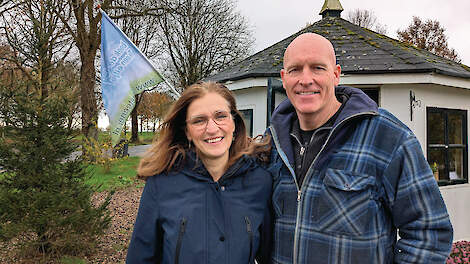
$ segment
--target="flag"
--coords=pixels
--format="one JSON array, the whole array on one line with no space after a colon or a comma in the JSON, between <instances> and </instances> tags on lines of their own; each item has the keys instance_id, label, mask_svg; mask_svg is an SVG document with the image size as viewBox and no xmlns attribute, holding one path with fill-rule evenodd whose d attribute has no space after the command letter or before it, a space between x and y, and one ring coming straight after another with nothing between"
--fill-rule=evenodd
<instances>
[{"instance_id":1,"label":"flag","mask_svg":"<svg viewBox=\"0 0 470 264\"><path fill-rule=\"evenodd\" d=\"M111 131L112 143L114 147L119 141L121 132L131 112L135 106L135 95L142 93L143 91L152 89L164 80L149 61L106 14L105 12L101 11L102 15L101 26L101 80L102 94L105 110L109 118Z\"/></svg>"}]
</instances>

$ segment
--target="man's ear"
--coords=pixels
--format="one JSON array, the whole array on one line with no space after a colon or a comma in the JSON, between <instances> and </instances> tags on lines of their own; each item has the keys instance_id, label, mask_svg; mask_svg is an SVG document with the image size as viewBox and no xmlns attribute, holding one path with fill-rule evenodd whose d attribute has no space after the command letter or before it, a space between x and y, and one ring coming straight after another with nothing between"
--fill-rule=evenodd
<instances>
[{"instance_id":1,"label":"man's ear","mask_svg":"<svg viewBox=\"0 0 470 264\"><path fill-rule=\"evenodd\" d=\"M338 86L339 84L341 72L341 67L338 63L335 67L334 71L335 79L335 86Z\"/></svg>"},{"instance_id":2,"label":"man's ear","mask_svg":"<svg viewBox=\"0 0 470 264\"><path fill-rule=\"evenodd\" d=\"M282 82L283 88L286 89L285 87L284 80L285 74L285 70L283 69L281 69L280 74Z\"/></svg>"}]
</instances>

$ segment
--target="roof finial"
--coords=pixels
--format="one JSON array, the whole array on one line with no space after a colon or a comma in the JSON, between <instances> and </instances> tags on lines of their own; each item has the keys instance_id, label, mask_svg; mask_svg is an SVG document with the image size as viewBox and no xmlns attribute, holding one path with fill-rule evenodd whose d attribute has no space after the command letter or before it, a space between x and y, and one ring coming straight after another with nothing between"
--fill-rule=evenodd
<instances>
[{"instance_id":1,"label":"roof finial","mask_svg":"<svg viewBox=\"0 0 470 264\"><path fill-rule=\"evenodd\" d=\"M340 13L344 10L339 0L325 0L325 1L321 10L319 14L322 15L322 18L329 17L340 17Z\"/></svg>"}]
</instances>

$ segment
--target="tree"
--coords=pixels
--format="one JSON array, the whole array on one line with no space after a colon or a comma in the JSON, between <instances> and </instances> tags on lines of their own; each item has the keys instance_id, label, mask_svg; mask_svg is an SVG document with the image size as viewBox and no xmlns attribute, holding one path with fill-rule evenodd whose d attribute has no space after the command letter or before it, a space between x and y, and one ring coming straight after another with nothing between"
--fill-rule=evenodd
<instances>
[{"instance_id":1,"label":"tree","mask_svg":"<svg viewBox=\"0 0 470 264\"><path fill-rule=\"evenodd\" d=\"M93 190L84 182L87 176L82 160L69 160L70 155L77 147L69 142L74 135L69 119L76 104L76 97L73 90L76 71L65 62L71 45L56 14L50 10L63 2L58 0L24 1L9 1L12 5L3 12L0 20L2 36L8 45L1 53L8 63L3 63L0 72L0 119L3 123L0 129L0 167L4 170L0 178L0 239L4 241L15 239L25 248L49 255L76 254L89 249L109 224L110 218L106 208L110 200L110 195L105 202L97 207L92 204L90 198Z\"/></svg>"},{"instance_id":2,"label":"tree","mask_svg":"<svg viewBox=\"0 0 470 264\"><path fill-rule=\"evenodd\" d=\"M46 96L41 93L41 89L29 81L17 80L14 87L0 84L0 118L5 123L0 128L0 166L5 170L0 178L0 240L9 241L16 239L23 248L34 254L40 253L47 256L74 255L93 249L93 245L111 222L107 207L111 198L109 195L104 203L96 207L91 202L92 188L84 183L88 175L81 160L66 160L76 148L70 141L74 132L67 127L70 106L74 99L68 87Z\"/></svg>"},{"instance_id":3,"label":"tree","mask_svg":"<svg viewBox=\"0 0 470 264\"><path fill-rule=\"evenodd\" d=\"M77 70L73 63L74 57L70 56L73 48L72 40L65 30L57 14L52 11L53 8L64 8L64 1L54 0L44 0L40 1L26 0L13 0L0 7L3 8L0 17L0 36L4 43L0 57L3 62L1 66L3 76L13 82L16 78L28 80L33 87L38 87L45 96L53 92L60 87L69 87L75 95L78 91L78 79ZM78 102L71 106L68 122L69 129L73 126L77 118L78 110Z\"/></svg>"},{"instance_id":4,"label":"tree","mask_svg":"<svg viewBox=\"0 0 470 264\"><path fill-rule=\"evenodd\" d=\"M175 0L164 3L167 9L176 11L163 13L158 20L161 28L160 39L164 44L166 56L162 58L164 64L173 72L175 77L172 81L182 89L244 58L249 54L253 41L245 18L236 12L233 0Z\"/></svg>"},{"instance_id":5,"label":"tree","mask_svg":"<svg viewBox=\"0 0 470 264\"><path fill-rule=\"evenodd\" d=\"M454 61L459 62L461 61L457 53L454 49L449 47L447 41L447 37L445 34L445 28L443 28L437 20L433 20L429 19L423 22L419 17L414 16L411 24L404 30L398 30L397 32L399 40L413 45L419 48L427 50L435 54Z\"/></svg>"},{"instance_id":6,"label":"tree","mask_svg":"<svg viewBox=\"0 0 470 264\"><path fill-rule=\"evenodd\" d=\"M160 122L164 117L171 104L174 101L167 95L162 93L154 92L144 92L142 98L142 100L137 109L139 114L141 117L141 122L146 121L151 121L153 124L153 133L156 129L156 124Z\"/></svg>"},{"instance_id":7,"label":"tree","mask_svg":"<svg viewBox=\"0 0 470 264\"><path fill-rule=\"evenodd\" d=\"M80 60L81 64L80 69L80 93L82 116L82 133L87 137L97 138L98 103L95 91L96 77L96 61L97 51L100 45L101 37L100 29L98 25L101 19L101 13L95 9L100 3L102 9L106 11L115 10L122 10L122 13L111 18L119 19L128 16L140 16L144 15L153 16L160 16L164 10L158 3L165 0L155 1L144 7L144 9L136 9L132 6L126 6L127 1L113 0L105 0L101 1L93 0L71 0L69 1L63 1L65 5L64 12L57 8L53 9L55 13L60 14L59 17L66 26L68 32L74 40L75 44L79 51Z\"/></svg>"},{"instance_id":8,"label":"tree","mask_svg":"<svg viewBox=\"0 0 470 264\"><path fill-rule=\"evenodd\" d=\"M51 11L52 7L63 8L64 4L59 0L45 0L41 1L27 0L12 0L5 6L0 19L0 33L7 45L10 52L4 53L3 59L15 65L30 82L34 82L34 87L39 87L42 93L46 96L50 91L55 89L50 81L54 71L57 72L56 68L66 60L73 46L70 37L64 31L63 24L61 24L57 14Z\"/></svg>"},{"instance_id":9,"label":"tree","mask_svg":"<svg viewBox=\"0 0 470 264\"><path fill-rule=\"evenodd\" d=\"M356 25L376 31L378 33L385 35L387 32L387 28L386 26L379 23L373 11L370 10L356 9L348 12L347 20Z\"/></svg>"}]
</instances>

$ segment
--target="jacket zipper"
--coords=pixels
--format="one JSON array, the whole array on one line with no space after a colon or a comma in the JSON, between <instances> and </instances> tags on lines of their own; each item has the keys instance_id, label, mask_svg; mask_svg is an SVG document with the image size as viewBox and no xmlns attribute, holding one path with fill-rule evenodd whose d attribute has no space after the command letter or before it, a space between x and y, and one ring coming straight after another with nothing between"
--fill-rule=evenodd
<instances>
[{"instance_id":1,"label":"jacket zipper","mask_svg":"<svg viewBox=\"0 0 470 264\"><path fill-rule=\"evenodd\" d=\"M178 264L179 262L180 251L181 249L182 239L185 232L186 220L183 216L183 218L180 224L180 228L177 240L175 255L175 264Z\"/></svg>"},{"instance_id":2,"label":"jacket zipper","mask_svg":"<svg viewBox=\"0 0 470 264\"><path fill-rule=\"evenodd\" d=\"M293 260L293 264L297 264L298 251L299 229L299 222L301 218L301 210L300 210L302 190L304 189L304 183L307 182L307 177L309 176L315 162L327 144L329 140L338 127L340 127L346 122L356 117L363 115L377 115L377 112L363 112L356 114L352 115L344 119L331 129L330 133L322 147L313 160L308 169L305 178L300 187L297 182L295 174L292 169L285 154L280 147L280 143L274 128L273 126L270 126L271 133L272 135L280 156L290 171L295 183L298 190L297 199L297 211L295 232L294 237Z\"/></svg>"},{"instance_id":3,"label":"jacket zipper","mask_svg":"<svg viewBox=\"0 0 470 264\"><path fill-rule=\"evenodd\" d=\"M253 251L253 233L251 223L248 216L245 216L245 219L247 231L249 238L249 248L250 246L249 254L249 258L248 263L251 263Z\"/></svg>"},{"instance_id":4,"label":"jacket zipper","mask_svg":"<svg viewBox=\"0 0 470 264\"><path fill-rule=\"evenodd\" d=\"M291 173L292 178L293 177L295 185L297 189L297 210L296 223L294 239L293 258L293 264L296 264L296 253L298 245L297 246L298 229L299 227L298 222L300 211L299 209L301 197L301 189L300 189L294 172L289 162L287 157L280 147L280 143L275 130L273 126L270 126L270 130L279 155Z\"/></svg>"},{"instance_id":5,"label":"jacket zipper","mask_svg":"<svg viewBox=\"0 0 470 264\"><path fill-rule=\"evenodd\" d=\"M310 139L309 142L304 145L301 142L296 135L292 133L290 134L297 142L300 146L301 147L300 152L300 161L301 167L304 163L304 161L305 157L304 154L308 149L314 138L319 131L326 130L326 129L330 130L333 128L331 127L320 127L312 134ZM298 192L298 196L297 201L301 200L300 199L300 189ZM301 186L303 183L302 181Z\"/></svg>"}]
</instances>

